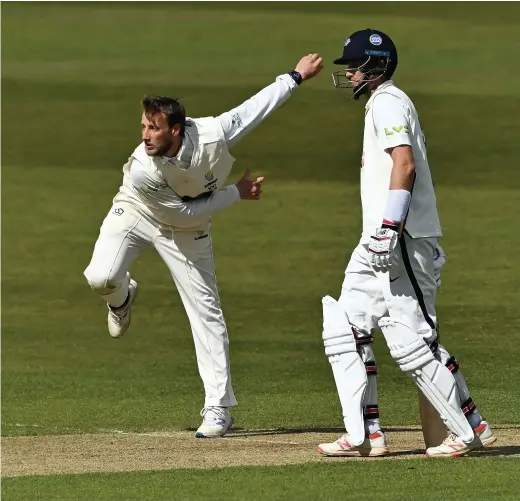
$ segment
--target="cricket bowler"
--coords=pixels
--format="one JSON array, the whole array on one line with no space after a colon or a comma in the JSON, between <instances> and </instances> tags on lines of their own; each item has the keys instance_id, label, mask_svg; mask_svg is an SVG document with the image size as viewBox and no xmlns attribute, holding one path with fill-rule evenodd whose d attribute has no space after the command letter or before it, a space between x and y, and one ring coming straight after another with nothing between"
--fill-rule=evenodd
<instances>
[{"instance_id":1,"label":"cricket bowler","mask_svg":"<svg viewBox=\"0 0 520 501\"><path fill-rule=\"evenodd\" d=\"M380 425L376 379L377 368L372 345L372 332L379 327L398 366L411 377L425 397L441 417L450 433L442 443L425 449L429 457L454 457L490 444L496 440L490 427L477 410L455 358L438 342L435 303L437 288L434 259L438 238L442 235L427 155L425 139L413 101L391 80L397 65L397 50L390 37L378 30L366 29L355 32L345 41L342 56L333 62L346 68L333 73L335 87L349 90L348 100L366 97L363 148L360 175L363 223L362 236L347 266L339 301L327 296L323 298L323 339L326 353L331 365L343 413L346 433L335 442L319 444L318 451L325 456L381 456L389 454L385 434Z\"/></svg>"},{"instance_id":2,"label":"cricket bowler","mask_svg":"<svg viewBox=\"0 0 520 501\"><path fill-rule=\"evenodd\" d=\"M154 248L167 266L179 293L189 319L194 340L198 368L205 390L205 402L201 414L203 421L195 436L199 438L223 436L234 422L228 408L237 404L230 377L229 338L216 284L210 223L212 215L242 200L256 200L260 197L263 178L249 179L248 171L236 185L224 186L235 160L228 150L285 102L303 82L316 76L322 70L322 57L313 53L303 57L292 71L277 77L275 81L239 106L217 117L188 118L180 101L169 97L153 96L144 98L141 122L142 140L123 167L123 182L102 224L90 263L84 274L93 291L108 304L108 331L113 338L120 338L130 326L131 310L138 288L138 282L131 277L129 270L134 259L145 249Z\"/></svg>"}]
</instances>

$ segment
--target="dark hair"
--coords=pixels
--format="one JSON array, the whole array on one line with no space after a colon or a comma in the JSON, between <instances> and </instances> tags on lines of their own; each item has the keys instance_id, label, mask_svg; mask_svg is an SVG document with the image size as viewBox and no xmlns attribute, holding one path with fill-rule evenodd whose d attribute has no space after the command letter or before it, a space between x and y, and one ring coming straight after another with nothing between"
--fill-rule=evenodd
<instances>
[{"instance_id":1,"label":"dark hair","mask_svg":"<svg viewBox=\"0 0 520 501\"><path fill-rule=\"evenodd\" d=\"M178 99L169 97L159 96L145 96L142 101L143 109L146 115L155 115L159 113L165 113L169 127L172 127L176 124L180 124L180 134L183 138L186 124L186 113L183 104Z\"/></svg>"}]
</instances>

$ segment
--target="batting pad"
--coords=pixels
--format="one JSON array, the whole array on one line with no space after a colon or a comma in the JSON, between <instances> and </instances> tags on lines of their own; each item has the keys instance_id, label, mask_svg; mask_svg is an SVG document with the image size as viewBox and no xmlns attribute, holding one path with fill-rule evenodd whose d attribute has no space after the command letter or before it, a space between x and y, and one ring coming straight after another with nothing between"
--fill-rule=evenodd
<instances>
[{"instance_id":1,"label":"batting pad","mask_svg":"<svg viewBox=\"0 0 520 501\"><path fill-rule=\"evenodd\" d=\"M323 338L326 354L330 362L337 388L343 413L345 427L349 435L351 445L356 446L361 445L365 439L365 434L363 414L363 400L367 385L367 378L365 365L357 351L354 335L345 312L333 297L327 296L322 299L323 309Z\"/></svg>"},{"instance_id":2,"label":"batting pad","mask_svg":"<svg viewBox=\"0 0 520 501\"><path fill-rule=\"evenodd\" d=\"M440 415L448 428L466 443L473 441L474 434L472 429L460 407L460 401L455 380L449 369L435 359L428 346L409 326L397 320L386 317L379 321L379 325L387 342L391 355L403 371L409 375Z\"/></svg>"}]
</instances>

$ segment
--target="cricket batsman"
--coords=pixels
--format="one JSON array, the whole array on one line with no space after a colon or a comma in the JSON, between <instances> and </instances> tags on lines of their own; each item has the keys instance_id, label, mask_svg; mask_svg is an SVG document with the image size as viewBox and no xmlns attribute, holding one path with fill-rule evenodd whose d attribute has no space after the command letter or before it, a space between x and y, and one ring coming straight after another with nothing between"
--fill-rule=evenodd
<instances>
[{"instance_id":1,"label":"cricket batsman","mask_svg":"<svg viewBox=\"0 0 520 501\"><path fill-rule=\"evenodd\" d=\"M235 160L228 150L285 102L299 85L317 75L322 70L322 58L317 54L310 54L301 58L294 70L277 77L275 81L239 106L217 117L187 118L182 103L174 98L153 96L144 98L141 122L142 140L123 167L123 182L102 224L90 263L84 273L91 288L108 304L108 331L113 338L120 338L130 326L131 310L138 288L138 282L131 277L129 270L132 263L142 250L153 247L166 264L180 295L191 325L199 371L205 390L205 402L201 414L203 421L195 436L201 438L223 436L234 422L228 408L237 404L231 381L228 334L217 289L210 227L211 215L242 200L258 200L263 178L250 179L248 171L235 185L224 186Z\"/></svg>"},{"instance_id":2,"label":"cricket batsman","mask_svg":"<svg viewBox=\"0 0 520 501\"><path fill-rule=\"evenodd\" d=\"M346 68L333 73L335 87L350 89L348 100L366 98L361 180L363 227L361 238L347 266L339 301L327 296L323 298L323 339L326 353L331 365L343 413L346 433L335 442L319 444L318 451L325 456L381 456L389 453L385 436L380 426L372 332L380 328L392 356L402 371L407 373L440 416L450 433L443 442L426 450L429 457L454 457L490 444L496 440L488 423L481 417L470 395L457 361L438 341L435 301L437 288L435 256L438 238L442 235L427 155L425 139L414 104L391 80L397 66L397 50L390 37L380 31L365 29L354 33L345 41L342 56L333 62Z\"/></svg>"}]
</instances>

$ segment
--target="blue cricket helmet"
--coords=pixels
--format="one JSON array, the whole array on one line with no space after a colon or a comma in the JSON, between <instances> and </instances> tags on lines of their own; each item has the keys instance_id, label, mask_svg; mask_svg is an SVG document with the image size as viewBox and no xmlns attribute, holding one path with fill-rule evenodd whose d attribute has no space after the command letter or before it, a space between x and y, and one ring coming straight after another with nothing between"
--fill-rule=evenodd
<instances>
[{"instance_id":1,"label":"blue cricket helmet","mask_svg":"<svg viewBox=\"0 0 520 501\"><path fill-rule=\"evenodd\" d=\"M378 78L384 76L387 80L391 78L396 69L398 61L396 46L389 36L379 30L369 29L365 29L354 32L344 43L342 56L334 60L334 65L347 65L351 72L361 71L364 75L363 83L356 88L350 80L345 76L346 70L340 70L333 73L333 79L335 87L340 88L351 88L355 90L350 98L358 99L360 95L368 91L367 83Z\"/></svg>"}]
</instances>

